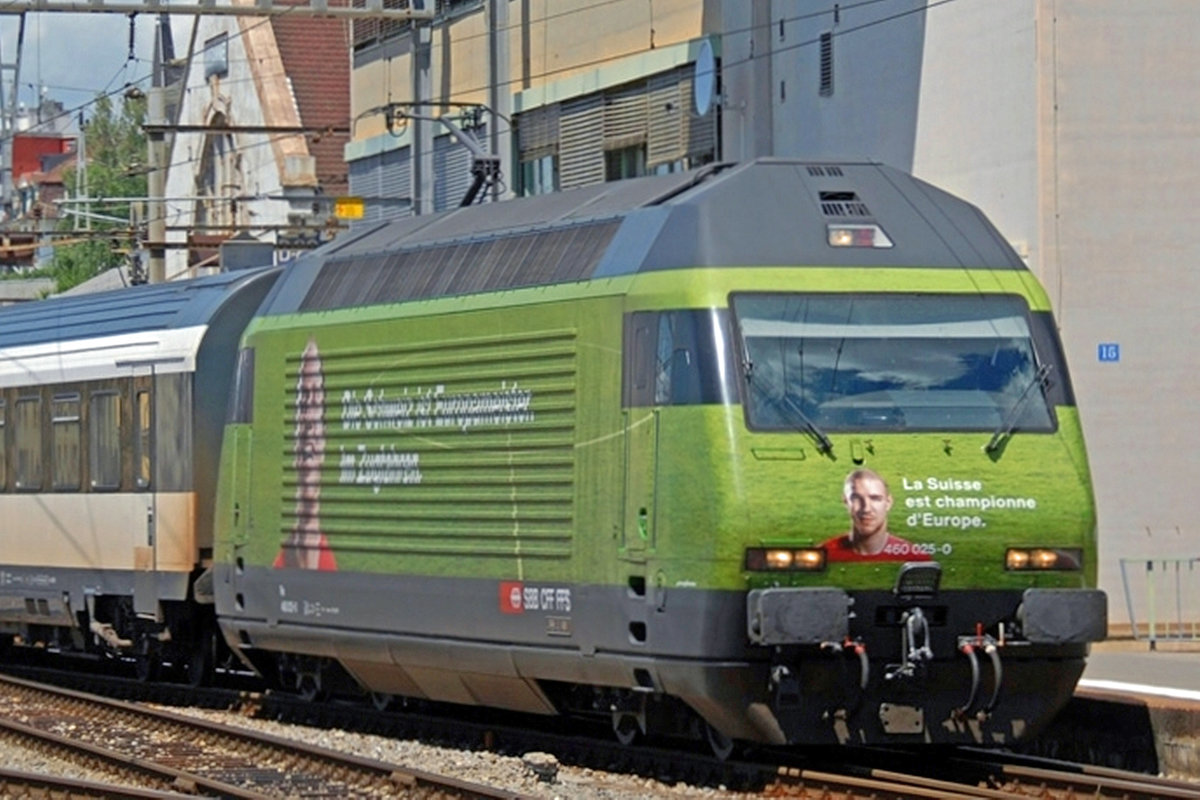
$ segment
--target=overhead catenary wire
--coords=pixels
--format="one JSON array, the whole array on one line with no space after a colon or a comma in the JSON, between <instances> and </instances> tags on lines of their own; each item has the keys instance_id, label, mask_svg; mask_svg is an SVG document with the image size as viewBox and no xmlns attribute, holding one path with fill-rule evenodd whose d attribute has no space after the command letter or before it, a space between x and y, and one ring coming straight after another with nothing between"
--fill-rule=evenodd
<instances>
[{"instance_id":1,"label":"overhead catenary wire","mask_svg":"<svg viewBox=\"0 0 1200 800\"><path fill-rule=\"evenodd\" d=\"M724 31L725 35L751 33L757 30L768 30L775 25L807 20L888 2L893 0L859 0L815 11L783 17L760 24ZM644 47L519 77L499 84L509 85L528 80L543 80L559 74L598 67L648 53L654 48ZM955 0L932 0L929 4L903 10L851 26L838 28L832 31L833 36L845 36L959 1ZM603 0L583 7L550 13L538 18L510 24L504 30L517 29L526 24L541 24L553 20L591 12L629 0ZM758 59L801 48L818 45L820 37L775 47L765 53L752 53L740 59L723 61L723 69L746 64ZM92 106L103 97L110 97L150 80L151 74L136 78L115 89L105 91L92 100L64 111L62 115L73 114ZM432 105L456 105L465 102L457 99L487 90L487 84L460 90L443 98L427 101ZM291 132L263 137L261 141L240 144L239 151L272 145L282 138L301 134ZM290 8L278 14L264 17L252 25L231 34L234 38L245 36L250 30L289 14ZM203 156L193 156L174 160L156 169L169 170L198 163ZM169 210L164 212L162 219L176 218L189 212L185 210ZM351 115L345 126L349 129L368 112ZM482 37L487 34L471 34L458 41ZM199 85L183 87L188 92L204 87ZM0 9L14 5L13 0L0 5ZM378 106L370 111L380 112L385 106ZM128 61L121 69L128 69ZM247 82L252 78L239 79ZM139 63L146 60L138 58Z\"/></svg>"}]
</instances>

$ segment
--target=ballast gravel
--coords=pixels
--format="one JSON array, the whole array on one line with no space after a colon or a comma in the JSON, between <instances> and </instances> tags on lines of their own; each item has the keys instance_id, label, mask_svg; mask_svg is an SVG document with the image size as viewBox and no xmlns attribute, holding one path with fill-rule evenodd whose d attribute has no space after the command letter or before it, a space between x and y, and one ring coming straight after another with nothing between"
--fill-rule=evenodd
<instances>
[{"instance_id":1,"label":"ballast gravel","mask_svg":"<svg viewBox=\"0 0 1200 800\"><path fill-rule=\"evenodd\" d=\"M505 756L485 751L468 751L423 744L419 742L333 730L327 730L251 718L235 712L172 708L172 712L199 717L233 727L249 728L323 747L395 764L411 769L452 776L464 781L492 786L546 800L647 800L651 798L715 798L721 800L740 800L762 796L680 783L671 785L652 779L575 767L558 763L551 753L527 753L520 757ZM25 747L18 742L0 738L0 761L7 769L60 776L103 783L112 780L102 772Z\"/></svg>"}]
</instances>

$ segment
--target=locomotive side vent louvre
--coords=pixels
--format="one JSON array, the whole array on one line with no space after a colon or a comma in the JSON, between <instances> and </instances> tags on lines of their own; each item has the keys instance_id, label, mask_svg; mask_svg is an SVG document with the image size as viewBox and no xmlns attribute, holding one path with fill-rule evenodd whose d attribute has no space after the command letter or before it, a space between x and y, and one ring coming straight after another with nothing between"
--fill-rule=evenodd
<instances>
[{"instance_id":1,"label":"locomotive side vent louvre","mask_svg":"<svg viewBox=\"0 0 1200 800\"><path fill-rule=\"evenodd\" d=\"M441 569L464 558L509 560L515 554L544 563L571 558L575 525L577 346L575 329L535 323L532 311L525 320L534 330L506 330L465 337L471 322L443 328L430 338L412 337L396 325L394 339L372 336L321 351L327 419L343 421L325 433L319 513L295 503L311 467L292 455L307 451L304 431L297 425L286 425L280 443L285 454L279 487L280 526L278 532L281 554L300 548L298 533L318 524L338 558L369 560L375 569ZM298 386L304 355L288 356L280 409L285 419L295 419L301 408ZM569 593L539 594L529 610L569 612Z\"/></svg>"},{"instance_id":2,"label":"locomotive side vent louvre","mask_svg":"<svg viewBox=\"0 0 1200 800\"><path fill-rule=\"evenodd\" d=\"M324 265L301 306L301 311L324 310L447 296L462 295L574 281L590 278L621 222L612 220L524 234L384 253L364 254L332 259Z\"/></svg>"},{"instance_id":3,"label":"locomotive side vent louvre","mask_svg":"<svg viewBox=\"0 0 1200 800\"><path fill-rule=\"evenodd\" d=\"M847 191L821 191L819 195L822 212L826 217L852 217L869 218L871 214L866 204L860 200L855 192Z\"/></svg>"}]
</instances>

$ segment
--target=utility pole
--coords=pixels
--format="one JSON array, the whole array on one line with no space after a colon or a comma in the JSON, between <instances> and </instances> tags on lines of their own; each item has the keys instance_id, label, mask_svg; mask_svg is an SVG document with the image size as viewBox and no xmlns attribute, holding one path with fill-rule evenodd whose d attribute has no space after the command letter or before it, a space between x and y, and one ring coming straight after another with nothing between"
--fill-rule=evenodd
<instances>
[{"instance_id":1,"label":"utility pole","mask_svg":"<svg viewBox=\"0 0 1200 800\"><path fill-rule=\"evenodd\" d=\"M489 58L490 64L489 99L488 103L492 113L489 134L491 154L499 159L499 169L504 183L496 182L492 188L492 200L500 200L512 196L511 183L514 179L512 159L513 151L511 123L512 115L511 63L508 0L489 0Z\"/></svg>"},{"instance_id":2,"label":"utility pole","mask_svg":"<svg viewBox=\"0 0 1200 800\"><path fill-rule=\"evenodd\" d=\"M412 208L416 215L432 214L435 210L434 193L435 182L433 120L416 117L413 121L413 168L412 177L413 185L410 191L414 201ZM432 94L431 64L432 60L432 25L414 23L413 83L414 105L418 107L428 104Z\"/></svg>"},{"instance_id":3,"label":"utility pole","mask_svg":"<svg viewBox=\"0 0 1200 800\"><path fill-rule=\"evenodd\" d=\"M20 65L25 29L25 13L19 13L15 53L11 61L5 61L0 54L0 212L8 212L12 210L15 191L13 169L13 138L16 133L17 110L19 105L19 81ZM1 18L8 19L10 15L6 14ZM5 88L11 85L11 93ZM11 83L7 80L11 74Z\"/></svg>"},{"instance_id":4,"label":"utility pole","mask_svg":"<svg viewBox=\"0 0 1200 800\"><path fill-rule=\"evenodd\" d=\"M165 106L165 86L152 85L147 96L147 125L160 127L156 131L153 127L147 135L148 154L147 192L150 199L147 205L147 217L148 279L150 283L164 283L166 276L166 226L164 201L166 162L165 134L161 128L167 124ZM159 84L159 76L155 75L154 83Z\"/></svg>"},{"instance_id":5,"label":"utility pole","mask_svg":"<svg viewBox=\"0 0 1200 800\"><path fill-rule=\"evenodd\" d=\"M88 183L86 145L86 131L84 123L82 110L79 115L79 132L76 149L75 197L91 197ZM91 204L85 204L82 215L74 217L73 224L73 229L78 231L82 225L84 230L91 230Z\"/></svg>"}]
</instances>

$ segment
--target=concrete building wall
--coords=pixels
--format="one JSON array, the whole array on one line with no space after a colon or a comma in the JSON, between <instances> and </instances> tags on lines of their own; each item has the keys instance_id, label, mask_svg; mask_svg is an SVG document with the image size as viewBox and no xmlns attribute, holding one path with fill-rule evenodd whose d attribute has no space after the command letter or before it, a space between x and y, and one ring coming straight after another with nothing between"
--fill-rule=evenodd
<instances>
[{"instance_id":1,"label":"concrete building wall","mask_svg":"<svg viewBox=\"0 0 1200 800\"><path fill-rule=\"evenodd\" d=\"M915 136L909 170L978 204L1037 273L1044 266L1038 248L1038 48L1035 0L1008 0L1002 3L968 4L952 3L927 10L918 92L915 98Z\"/></svg>"},{"instance_id":2,"label":"concrete building wall","mask_svg":"<svg viewBox=\"0 0 1200 800\"><path fill-rule=\"evenodd\" d=\"M1200 426L1192 420L1195 397L1200 396L1199 358L1193 344L1200 338L1200 239L1188 234L1200 225L1200 161L1194 153L1200 137L1200 55L1192 45L1200 35L1200 7L1189 0L1149 0L1135 4L1116 0L1018 0L988 4L950 4L928 10L913 172L980 205L1024 256L1050 292L1058 318L1087 435L1099 515L1102 585L1109 593L1113 622L1129 622L1120 560L1129 559L1130 576L1144 574L1146 557L1200 557L1200 529L1190 513L1194 473L1200 462ZM1134 615L1144 622L1150 606L1140 577L1132 583ZM1160 602L1174 613L1173 585L1163 580Z\"/></svg>"},{"instance_id":3,"label":"concrete building wall","mask_svg":"<svg viewBox=\"0 0 1200 800\"><path fill-rule=\"evenodd\" d=\"M775 154L782 156L807 156L816 152L823 158L872 160L911 169L919 105L912 100L917 97L922 77L922 56L925 30L924 0L895 0L879 4L840 4L832 12L795 14L795 3L778 2L779 16L771 27ZM828 60L822 77L822 59Z\"/></svg>"},{"instance_id":4,"label":"concrete building wall","mask_svg":"<svg viewBox=\"0 0 1200 800\"><path fill-rule=\"evenodd\" d=\"M1093 461L1107 586L1115 588L1117 559L1151 555L1200 557L1200 526L1192 512L1196 472L1200 465L1200 426L1195 419L1200 387L1200 238L1192 233L1200 229L1200 83L1200 50L1200 6L1190 0L1143 0L1135 4L1113 0L1042 0L1042 15L1053 28L1052 75L1053 125L1041 133L1051 142L1043 161L1054 178L1040 218L1049 247L1044 260L1057 266L1061 312ZM1120 361L1099 361L1099 344L1119 344Z\"/></svg>"}]
</instances>

